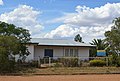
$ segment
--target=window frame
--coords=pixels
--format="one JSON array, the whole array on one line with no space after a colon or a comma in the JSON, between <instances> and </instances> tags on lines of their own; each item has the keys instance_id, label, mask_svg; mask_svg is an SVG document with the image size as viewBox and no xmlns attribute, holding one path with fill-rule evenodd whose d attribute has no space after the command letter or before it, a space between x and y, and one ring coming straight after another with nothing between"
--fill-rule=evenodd
<instances>
[{"instance_id":1,"label":"window frame","mask_svg":"<svg viewBox=\"0 0 120 81\"><path fill-rule=\"evenodd\" d=\"M78 57L79 56L78 53L79 55L78 51L79 53L78 48L65 48L64 51L64 56L67 57Z\"/></svg>"}]
</instances>

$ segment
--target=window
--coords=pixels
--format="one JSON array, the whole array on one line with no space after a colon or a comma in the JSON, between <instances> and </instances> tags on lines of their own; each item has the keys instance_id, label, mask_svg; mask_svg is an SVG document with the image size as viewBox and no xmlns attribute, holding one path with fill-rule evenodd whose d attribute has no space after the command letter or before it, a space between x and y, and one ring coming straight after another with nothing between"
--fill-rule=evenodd
<instances>
[{"instance_id":1,"label":"window","mask_svg":"<svg viewBox=\"0 0 120 81\"><path fill-rule=\"evenodd\" d=\"M78 49L75 49L74 52L74 57L77 57L78 55Z\"/></svg>"},{"instance_id":2,"label":"window","mask_svg":"<svg viewBox=\"0 0 120 81\"><path fill-rule=\"evenodd\" d=\"M72 58L73 54L73 49L70 49L70 55Z\"/></svg>"},{"instance_id":3,"label":"window","mask_svg":"<svg viewBox=\"0 0 120 81\"><path fill-rule=\"evenodd\" d=\"M64 56L69 57L77 57L78 55L78 49L65 49L64 54Z\"/></svg>"},{"instance_id":4,"label":"window","mask_svg":"<svg viewBox=\"0 0 120 81\"><path fill-rule=\"evenodd\" d=\"M69 49L65 49L65 55L63 56L69 56Z\"/></svg>"},{"instance_id":5,"label":"window","mask_svg":"<svg viewBox=\"0 0 120 81\"><path fill-rule=\"evenodd\" d=\"M48 56L49 57L53 57L53 49L45 49L44 52L44 56L47 57Z\"/></svg>"}]
</instances>

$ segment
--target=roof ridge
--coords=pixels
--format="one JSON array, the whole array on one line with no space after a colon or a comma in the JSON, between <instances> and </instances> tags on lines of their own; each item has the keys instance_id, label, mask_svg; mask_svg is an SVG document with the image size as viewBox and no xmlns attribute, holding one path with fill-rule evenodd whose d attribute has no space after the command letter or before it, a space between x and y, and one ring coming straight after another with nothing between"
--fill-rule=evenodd
<instances>
[{"instance_id":1,"label":"roof ridge","mask_svg":"<svg viewBox=\"0 0 120 81\"><path fill-rule=\"evenodd\" d=\"M67 39L59 39L47 38L31 38L34 39L38 39L45 40L43 39L54 40L68 40L73 41L75 40Z\"/></svg>"},{"instance_id":2,"label":"roof ridge","mask_svg":"<svg viewBox=\"0 0 120 81\"><path fill-rule=\"evenodd\" d=\"M92 46L92 45L85 43L77 42L73 40L68 39L70 40L66 39L57 39L43 38L33 38L32 37L31 42L36 43L40 43L37 45L52 45L65 46Z\"/></svg>"}]
</instances>

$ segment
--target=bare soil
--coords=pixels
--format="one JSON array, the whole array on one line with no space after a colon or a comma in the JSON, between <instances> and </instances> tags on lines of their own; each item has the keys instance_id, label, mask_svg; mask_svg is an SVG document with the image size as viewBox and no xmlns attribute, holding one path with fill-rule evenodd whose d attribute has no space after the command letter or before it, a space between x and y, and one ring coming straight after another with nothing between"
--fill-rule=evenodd
<instances>
[{"instance_id":1,"label":"bare soil","mask_svg":"<svg viewBox=\"0 0 120 81\"><path fill-rule=\"evenodd\" d=\"M105 75L48 75L44 76L46 75L42 76L0 76L0 81L120 81L120 75L118 74L107 74L109 75L103 74Z\"/></svg>"}]
</instances>

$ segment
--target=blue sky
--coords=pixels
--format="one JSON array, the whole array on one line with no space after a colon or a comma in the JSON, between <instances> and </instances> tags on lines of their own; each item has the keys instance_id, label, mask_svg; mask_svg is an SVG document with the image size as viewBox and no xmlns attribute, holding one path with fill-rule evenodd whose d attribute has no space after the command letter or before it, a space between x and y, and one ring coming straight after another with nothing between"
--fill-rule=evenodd
<instances>
[{"instance_id":1,"label":"blue sky","mask_svg":"<svg viewBox=\"0 0 120 81\"><path fill-rule=\"evenodd\" d=\"M84 40L84 41L88 42L88 40L90 41L94 38L104 38L103 28L106 32L108 28L109 31L111 25L111 21L116 17L120 16L120 10L118 11L116 11L117 7L119 10L120 6L119 7L120 0L0 0L1 3L1 1L3 2L0 6L0 20L5 22L12 23L18 26L23 26L28 29L29 29L32 35L32 37L51 38L56 38L73 39L76 34L79 33L80 33ZM113 13L111 14L112 11L109 10L116 10L113 12L117 12L115 14ZM27 16L28 15L26 14L31 15L34 17ZM102 18L98 17L100 14ZM104 28L102 27L101 27L103 24ZM102 22L102 21L106 21L107 22ZM88 12L88 16L86 16L87 14ZM85 26L86 21L87 23ZM98 11L101 10L101 12ZM97 33L96 34L96 35L93 34ZM22 22L23 19L23 24ZM99 22L100 19L100 24ZM90 23L91 21L91 24L88 23ZM90 31L85 31L88 30ZM24 14L25 12L25 16ZM94 16L95 14L95 18ZM112 18L111 16L112 14ZM33 21L32 19L33 17Z\"/></svg>"}]
</instances>

